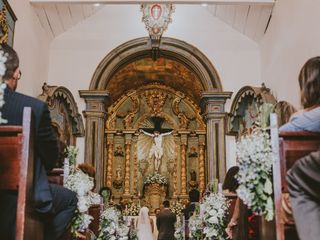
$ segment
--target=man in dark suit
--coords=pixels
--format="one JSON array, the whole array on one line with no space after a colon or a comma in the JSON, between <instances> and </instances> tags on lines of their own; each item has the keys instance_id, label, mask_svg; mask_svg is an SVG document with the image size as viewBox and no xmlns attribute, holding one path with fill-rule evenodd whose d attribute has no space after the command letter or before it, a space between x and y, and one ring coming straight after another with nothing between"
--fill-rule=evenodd
<instances>
[{"instance_id":1,"label":"man in dark suit","mask_svg":"<svg viewBox=\"0 0 320 240\"><path fill-rule=\"evenodd\" d=\"M20 78L21 74L19 67L19 59L17 53L8 45L2 43L1 50L6 54L7 60L5 64L6 68L5 74L3 78L7 85L4 95L5 103L1 110L3 118L7 120L9 125L22 125L23 107L31 107L34 116L35 138L35 146L34 201L35 210L46 219L45 226L45 239L49 240L60 239L70 223L77 206L77 198L75 193L61 186L48 183L47 172L54 167L59 156L59 152L56 138L52 130L50 114L46 103L34 98L15 92L17 86L17 82ZM0 239L13 239L14 235L15 217L17 196L16 193L7 193L1 193L0 200L0 206L4 207L0 212Z\"/></svg>"},{"instance_id":2,"label":"man in dark suit","mask_svg":"<svg viewBox=\"0 0 320 240\"><path fill-rule=\"evenodd\" d=\"M189 239L189 227L188 222L189 224L189 219L193 214L196 208L196 205L199 204L200 194L199 190L193 189L189 191L189 203L186 208L182 211L184 215L185 223L185 239Z\"/></svg>"},{"instance_id":3,"label":"man in dark suit","mask_svg":"<svg viewBox=\"0 0 320 240\"><path fill-rule=\"evenodd\" d=\"M318 240L320 237L320 227L319 229L320 221L320 151L316 151L298 160L288 172L287 177L291 203L295 222L299 237L302 240Z\"/></svg>"},{"instance_id":4,"label":"man in dark suit","mask_svg":"<svg viewBox=\"0 0 320 240\"><path fill-rule=\"evenodd\" d=\"M174 238L175 227L174 227L176 220L176 215L169 209L170 205L170 202L167 200L166 199L163 203L164 208L156 217L156 223L159 234L158 235L158 240L173 240Z\"/></svg>"}]
</instances>

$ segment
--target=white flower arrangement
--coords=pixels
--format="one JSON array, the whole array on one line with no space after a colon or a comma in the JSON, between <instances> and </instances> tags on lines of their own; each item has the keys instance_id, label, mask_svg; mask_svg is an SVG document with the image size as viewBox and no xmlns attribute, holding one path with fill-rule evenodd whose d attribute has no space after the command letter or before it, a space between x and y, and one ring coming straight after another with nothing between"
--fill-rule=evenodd
<instances>
[{"instance_id":1,"label":"white flower arrangement","mask_svg":"<svg viewBox=\"0 0 320 240\"><path fill-rule=\"evenodd\" d=\"M203 217L204 227L203 232L206 238L209 239L224 240L225 238L225 221L226 215L228 211L229 204L227 200L222 193L211 193L210 195L206 196L203 204L204 212Z\"/></svg>"},{"instance_id":2,"label":"white flower arrangement","mask_svg":"<svg viewBox=\"0 0 320 240\"><path fill-rule=\"evenodd\" d=\"M71 227L72 233L76 235L79 232L83 232L86 230L93 219L94 218L86 213L91 205L100 203L100 195L91 191L94 186L94 179L79 169L75 168L76 159L78 150L75 146L69 146L66 150L67 155L69 159L70 164L69 166L71 174L67 176L64 186L72 191L76 192L78 200L77 207L77 211L72 221Z\"/></svg>"},{"instance_id":3,"label":"white flower arrangement","mask_svg":"<svg viewBox=\"0 0 320 240\"><path fill-rule=\"evenodd\" d=\"M75 234L78 232L82 232L87 229L89 225L93 218L87 214L89 207L93 204L100 204L100 196L96 193L90 192L94 185L93 179L79 169L75 169L73 173L69 175L67 179L64 186L69 189L77 193L78 202L77 204L78 210L72 222L72 233Z\"/></svg>"},{"instance_id":4,"label":"white flower arrangement","mask_svg":"<svg viewBox=\"0 0 320 240\"><path fill-rule=\"evenodd\" d=\"M237 176L239 184L239 188L237 189L237 193L240 199L254 212L259 215L264 215L265 219L269 221L273 219L274 213L273 208L271 175L272 171L272 151L271 147L270 136L266 129L256 128L251 135L242 137L237 143L237 148L236 152L239 163L239 172Z\"/></svg>"},{"instance_id":5,"label":"white flower arrangement","mask_svg":"<svg viewBox=\"0 0 320 240\"><path fill-rule=\"evenodd\" d=\"M127 240L129 239L128 235L130 229L125 224L122 219L121 213L116 209L114 207L110 207L103 211L101 215L101 220L100 233L97 239L98 240Z\"/></svg>"},{"instance_id":6,"label":"white flower arrangement","mask_svg":"<svg viewBox=\"0 0 320 240\"><path fill-rule=\"evenodd\" d=\"M157 173L152 173L154 174L149 174L144 181L144 185L148 185L152 184L157 183L161 185L166 185L168 184L167 179L163 176Z\"/></svg>"},{"instance_id":7,"label":"white flower arrangement","mask_svg":"<svg viewBox=\"0 0 320 240\"><path fill-rule=\"evenodd\" d=\"M180 201L176 201L172 204L171 208L170 208L173 213L178 216L182 213L182 211L185 207Z\"/></svg>"},{"instance_id":8,"label":"white flower arrangement","mask_svg":"<svg viewBox=\"0 0 320 240\"><path fill-rule=\"evenodd\" d=\"M203 239L203 235L204 223L202 217L198 215L195 214L189 218L189 237L194 240Z\"/></svg>"},{"instance_id":9,"label":"white flower arrangement","mask_svg":"<svg viewBox=\"0 0 320 240\"><path fill-rule=\"evenodd\" d=\"M0 51L0 109L2 108L5 103L4 98L4 91L6 87L6 85L3 81L2 77L4 76L6 70L5 63L7 61L7 57L1 49ZM8 123L6 122L8 121L4 119L3 120L1 110L0 113L0 124Z\"/></svg>"},{"instance_id":10,"label":"white flower arrangement","mask_svg":"<svg viewBox=\"0 0 320 240\"><path fill-rule=\"evenodd\" d=\"M175 225L175 231L174 236L176 240L184 240L185 236L184 238L185 233L184 230L184 225L180 222L182 221L177 221Z\"/></svg>"},{"instance_id":11,"label":"white flower arrangement","mask_svg":"<svg viewBox=\"0 0 320 240\"><path fill-rule=\"evenodd\" d=\"M126 216L138 216L140 211L140 205L136 204L138 203L132 202L127 204L126 204L124 212L125 217Z\"/></svg>"}]
</instances>

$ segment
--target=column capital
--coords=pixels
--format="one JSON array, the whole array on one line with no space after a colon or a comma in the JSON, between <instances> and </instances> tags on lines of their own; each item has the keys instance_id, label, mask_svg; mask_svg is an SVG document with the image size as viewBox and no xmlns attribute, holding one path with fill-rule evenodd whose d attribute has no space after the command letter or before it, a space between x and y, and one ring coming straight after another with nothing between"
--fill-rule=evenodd
<instances>
[{"instance_id":1,"label":"column capital","mask_svg":"<svg viewBox=\"0 0 320 240\"><path fill-rule=\"evenodd\" d=\"M201 99L200 103L202 111L206 114L211 113L225 113L224 106L227 99L231 98L233 92L203 92L201 95Z\"/></svg>"},{"instance_id":2,"label":"column capital","mask_svg":"<svg viewBox=\"0 0 320 240\"><path fill-rule=\"evenodd\" d=\"M95 106L88 103L99 103L104 105L105 106L109 106L107 105L111 104L111 99L109 91L105 90L79 90L79 94L82 99L83 97L87 105L87 111L92 109L88 109L88 107L95 108Z\"/></svg>"}]
</instances>

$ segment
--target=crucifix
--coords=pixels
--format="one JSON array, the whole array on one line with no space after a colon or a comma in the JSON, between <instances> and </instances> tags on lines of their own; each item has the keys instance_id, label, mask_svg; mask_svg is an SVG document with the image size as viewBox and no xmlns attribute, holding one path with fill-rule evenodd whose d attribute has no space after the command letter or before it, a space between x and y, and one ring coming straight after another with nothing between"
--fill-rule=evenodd
<instances>
[{"instance_id":1,"label":"crucifix","mask_svg":"<svg viewBox=\"0 0 320 240\"><path fill-rule=\"evenodd\" d=\"M161 128L161 126L164 121L164 119L160 117L151 117L151 120L154 124L154 128L141 128L140 131L144 134L153 138L153 143L149 153L149 160L150 158L154 160L154 164L155 172L159 172L161 161L163 154L163 148L162 144L164 135L165 136L169 135L174 131L171 129L165 129Z\"/></svg>"}]
</instances>

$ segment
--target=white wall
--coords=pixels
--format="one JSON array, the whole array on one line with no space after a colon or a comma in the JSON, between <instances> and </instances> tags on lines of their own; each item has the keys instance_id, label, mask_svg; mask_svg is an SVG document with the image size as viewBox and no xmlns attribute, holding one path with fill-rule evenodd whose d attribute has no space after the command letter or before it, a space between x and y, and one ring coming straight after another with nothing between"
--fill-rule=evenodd
<instances>
[{"instance_id":1,"label":"white wall","mask_svg":"<svg viewBox=\"0 0 320 240\"><path fill-rule=\"evenodd\" d=\"M140 5L107 5L89 18L56 38L52 43L50 50L49 84L62 85L70 89L79 105L79 110L82 111L85 107L83 99L79 98L78 90L83 89L88 89L91 78L98 64L108 53L121 44L127 41L135 38L148 36L141 19ZM256 43L236 31L226 24L214 17L203 7L191 5L189 6L177 5L173 16L173 20L164 36L175 38L185 41L197 47L210 59L217 70L222 82L223 87L225 91L237 91L244 85L249 84L259 86L261 82L259 46ZM82 139L78 144L80 151L79 161L83 161L83 155L84 143ZM232 103L230 100L228 106Z\"/></svg>"},{"instance_id":2,"label":"white wall","mask_svg":"<svg viewBox=\"0 0 320 240\"><path fill-rule=\"evenodd\" d=\"M9 3L18 19L15 26L14 39L14 48L18 53L20 60L20 66L22 73L22 77L19 82L17 91L36 97L42 92L41 87L48 77L48 64L49 58L50 40L42 27L32 6L30 5L29 0L9 0Z\"/></svg>"},{"instance_id":3,"label":"white wall","mask_svg":"<svg viewBox=\"0 0 320 240\"><path fill-rule=\"evenodd\" d=\"M286 100L295 105L296 108L300 107L300 101L298 81L298 74L303 64L310 58L320 54L320 32L317 26L320 21L320 1L316 0L278 0L275 6L269 28L260 45L261 51L261 72L263 81L271 88L278 100Z\"/></svg>"}]
</instances>

